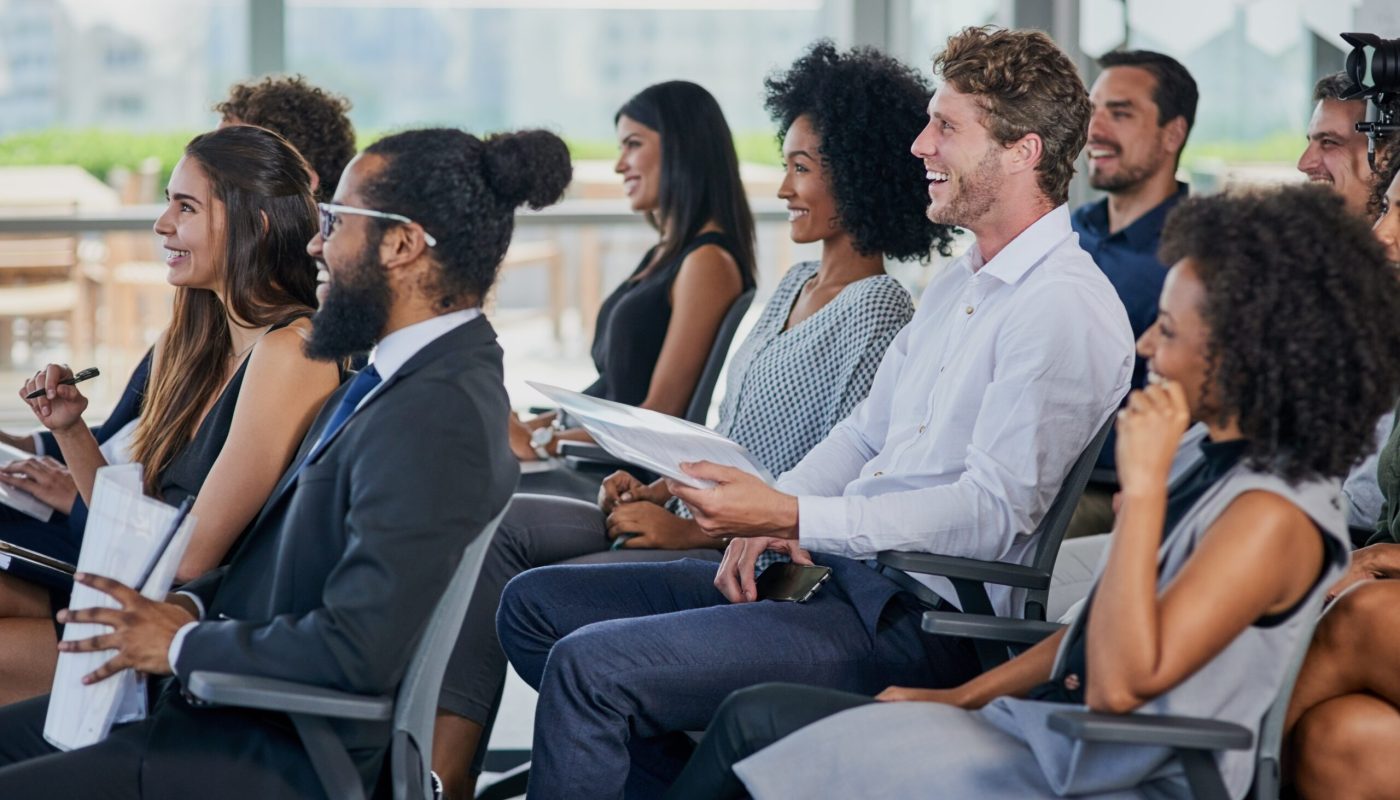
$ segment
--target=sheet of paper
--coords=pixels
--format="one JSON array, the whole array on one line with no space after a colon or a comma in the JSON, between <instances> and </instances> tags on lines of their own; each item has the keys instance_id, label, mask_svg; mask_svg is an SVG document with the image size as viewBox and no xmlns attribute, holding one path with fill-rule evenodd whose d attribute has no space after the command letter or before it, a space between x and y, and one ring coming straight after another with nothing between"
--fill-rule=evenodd
<instances>
[{"instance_id":1,"label":"sheet of paper","mask_svg":"<svg viewBox=\"0 0 1400 800\"><path fill-rule=\"evenodd\" d=\"M0 503L15 509L20 512L44 522L51 520L54 509L26 492L0 484ZM0 466L19 460L34 458L33 454L27 453L11 446L0 444Z\"/></svg>"},{"instance_id":2,"label":"sheet of paper","mask_svg":"<svg viewBox=\"0 0 1400 800\"><path fill-rule=\"evenodd\" d=\"M679 466L683 462L706 461L743 470L771 484L774 478L744 447L707 428L666 414L600 399L546 384L526 382L562 407L589 432L597 443L615 457L646 468L661 475L698 488L709 488L712 484L684 473Z\"/></svg>"},{"instance_id":3,"label":"sheet of paper","mask_svg":"<svg viewBox=\"0 0 1400 800\"><path fill-rule=\"evenodd\" d=\"M137 580L177 514L176 508L143 495L141 490L142 468L139 464L105 467L99 470L78 563L78 571L107 576L129 585ZM95 744L105 738L122 708L129 719L144 715L140 678L130 669L91 685L82 685L82 678L112 658L113 650L87 653L61 653L59 658L44 730L45 739L59 749L68 750ZM193 516L187 516L146 583L143 595L153 599L164 599L196 522ZM69 609L119 606L109 595L76 583ZM109 632L108 626L92 624L70 624L65 627L64 641L83 639Z\"/></svg>"}]
</instances>

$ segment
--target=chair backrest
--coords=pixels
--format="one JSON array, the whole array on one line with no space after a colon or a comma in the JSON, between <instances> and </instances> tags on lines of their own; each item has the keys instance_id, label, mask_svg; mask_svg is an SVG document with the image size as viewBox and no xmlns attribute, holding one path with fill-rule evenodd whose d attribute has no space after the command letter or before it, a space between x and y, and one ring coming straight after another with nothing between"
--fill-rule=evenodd
<instances>
[{"instance_id":1,"label":"chair backrest","mask_svg":"<svg viewBox=\"0 0 1400 800\"><path fill-rule=\"evenodd\" d=\"M1257 745L1255 779L1249 795L1254 798L1273 800L1281 795L1281 747L1285 717L1297 678L1307 653L1316 625L1322 614L1325 592L1317 591L1312 599L1304 606L1296 610L1307 622L1301 630L1298 644L1281 682L1277 696L1264 716L1259 729Z\"/></svg>"},{"instance_id":2,"label":"chair backrest","mask_svg":"<svg viewBox=\"0 0 1400 800\"><path fill-rule=\"evenodd\" d=\"M752 303L756 290L750 287L734 300L718 328L715 339L686 411L685 419L696 424L705 425L718 378L727 358L728 352L741 321Z\"/></svg>"},{"instance_id":3,"label":"chair backrest","mask_svg":"<svg viewBox=\"0 0 1400 800\"><path fill-rule=\"evenodd\" d=\"M1036 530L1038 537L1032 567L1051 576L1063 540L1077 506L1088 483L1096 462L1116 418L1116 414L1111 414L1074 462ZM1028 589L1025 604L1025 619L1044 620L1048 601L1048 589Z\"/></svg>"},{"instance_id":4,"label":"chair backrest","mask_svg":"<svg viewBox=\"0 0 1400 800\"><path fill-rule=\"evenodd\" d=\"M432 782L429 774L434 724L443 675L451 652L459 633L471 595L489 545L499 524L509 507L510 503L490 521L466 548L455 572L432 614L417 644L397 693L394 714L394 729L390 755L392 767L393 793L394 800L432 800Z\"/></svg>"}]
</instances>

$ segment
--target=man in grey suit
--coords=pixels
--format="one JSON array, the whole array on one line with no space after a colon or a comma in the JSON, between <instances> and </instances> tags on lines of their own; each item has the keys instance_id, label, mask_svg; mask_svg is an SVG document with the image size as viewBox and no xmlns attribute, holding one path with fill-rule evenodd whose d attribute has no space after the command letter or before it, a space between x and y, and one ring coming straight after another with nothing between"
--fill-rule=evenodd
<instances>
[{"instance_id":1,"label":"man in grey suit","mask_svg":"<svg viewBox=\"0 0 1400 800\"><path fill-rule=\"evenodd\" d=\"M146 720L119 728L97 745L61 754L41 738L47 697L0 709L0 794L8 798L71 797L136 798L304 798L324 795L288 719L280 713L198 706L182 696L180 680L196 670L213 670L297 681L362 694L389 694L402 678L413 646L469 542L503 508L518 481L518 465L507 444L508 401L502 382L501 349L479 307L510 241L514 209L525 202L537 208L557 200L571 176L567 148L552 133L526 132L479 139L458 130L409 131L377 142L348 166L333 203L321 206L321 228L308 250L322 262L321 304L306 351L315 357L338 358L374 347L369 366L328 400L298 453L230 563L193 582L161 604L103 577L82 575L78 580L113 595L124 608L60 612L60 621L110 624L112 633L60 646L68 651L109 650L115 655L88 680L100 680L125 668L167 678ZM338 722L336 727L371 793L380 779L390 728L388 722Z\"/></svg>"}]
</instances>

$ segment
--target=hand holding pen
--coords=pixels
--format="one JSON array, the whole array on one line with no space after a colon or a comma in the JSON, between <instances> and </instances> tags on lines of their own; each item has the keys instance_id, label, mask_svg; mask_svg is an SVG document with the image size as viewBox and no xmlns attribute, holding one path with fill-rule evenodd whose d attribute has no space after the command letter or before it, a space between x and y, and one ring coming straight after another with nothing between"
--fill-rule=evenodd
<instances>
[{"instance_id":1,"label":"hand holding pen","mask_svg":"<svg viewBox=\"0 0 1400 800\"><path fill-rule=\"evenodd\" d=\"M49 364L25 383L20 392L21 397L28 403L41 423L51 430L57 431L71 426L79 421L88 401L73 384L98 375L98 369L90 368L75 374L65 365Z\"/></svg>"},{"instance_id":2,"label":"hand holding pen","mask_svg":"<svg viewBox=\"0 0 1400 800\"><path fill-rule=\"evenodd\" d=\"M59 380L57 385L74 385L78 383L100 375L99 370L95 367L91 367L83 370L70 377ZM46 393L46 388L38 388L24 396L26 400L37 399Z\"/></svg>"}]
</instances>

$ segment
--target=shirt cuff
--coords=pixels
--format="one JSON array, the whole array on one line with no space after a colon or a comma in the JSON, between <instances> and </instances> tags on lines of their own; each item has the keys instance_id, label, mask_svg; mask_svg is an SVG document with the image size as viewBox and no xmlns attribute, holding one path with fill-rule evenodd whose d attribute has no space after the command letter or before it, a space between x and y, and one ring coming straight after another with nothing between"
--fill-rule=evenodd
<instances>
[{"instance_id":1,"label":"shirt cuff","mask_svg":"<svg viewBox=\"0 0 1400 800\"><path fill-rule=\"evenodd\" d=\"M191 592L183 591L177 591L175 594L183 596L187 598L195 605L197 612L196 616L197 620L203 620L206 614L205 607L200 597Z\"/></svg>"},{"instance_id":2,"label":"shirt cuff","mask_svg":"<svg viewBox=\"0 0 1400 800\"><path fill-rule=\"evenodd\" d=\"M200 623L194 622L190 622L181 627L176 633L171 642L168 652L168 660L173 675L176 671L176 667L181 649L186 637L192 629Z\"/></svg>"},{"instance_id":3,"label":"shirt cuff","mask_svg":"<svg viewBox=\"0 0 1400 800\"><path fill-rule=\"evenodd\" d=\"M845 556L849 554L849 542L846 521L846 511L843 497L799 496L798 545L809 551Z\"/></svg>"},{"instance_id":4,"label":"shirt cuff","mask_svg":"<svg viewBox=\"0 0 1400 800\"><path fill-rule=\"evenodd\" d=\"M46 455L46 451L44 439L40 431L36 431L31 434L35 456L42 456Z\"/></svg>"}]
</instances>

